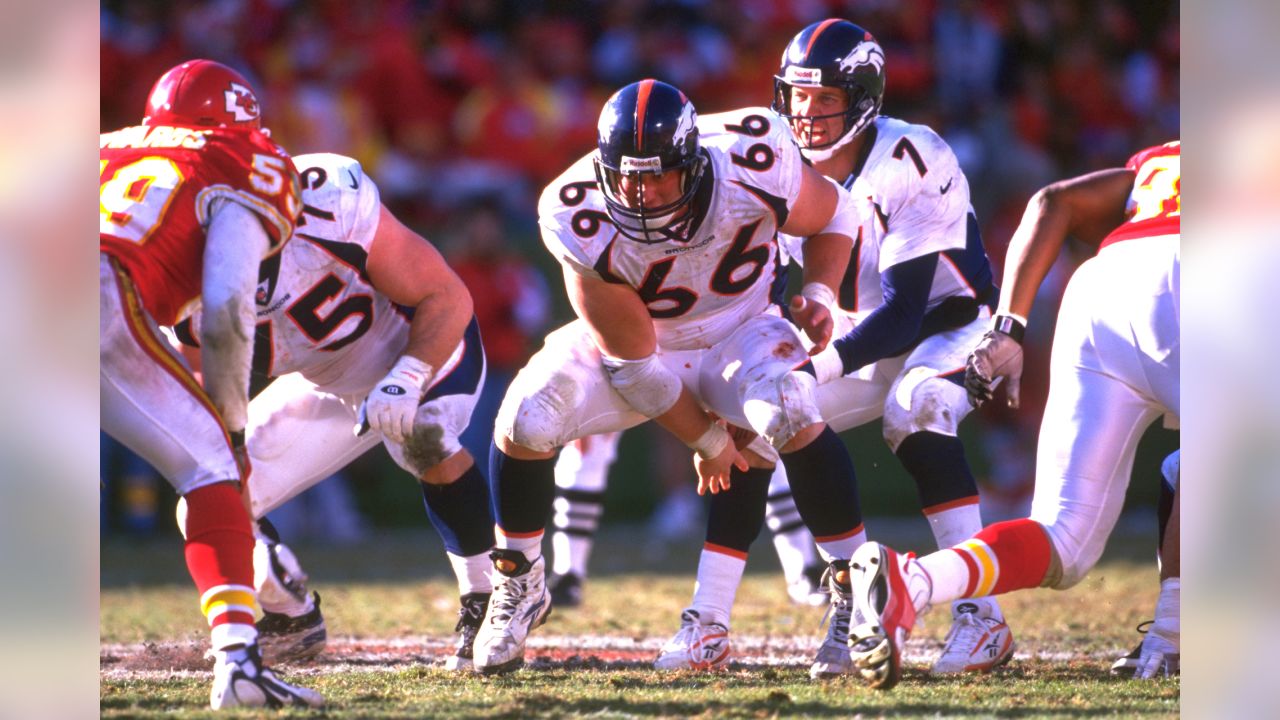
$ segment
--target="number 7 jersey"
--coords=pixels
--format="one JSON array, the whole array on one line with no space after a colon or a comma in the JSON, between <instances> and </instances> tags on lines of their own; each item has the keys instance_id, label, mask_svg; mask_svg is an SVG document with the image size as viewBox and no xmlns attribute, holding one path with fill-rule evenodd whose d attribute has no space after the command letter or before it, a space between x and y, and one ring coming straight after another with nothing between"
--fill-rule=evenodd
<instances>
[{"instance_id":1,"label":"number 7 jersey","mask_svg":"<svg viewBox=\"0 0 1280 720\"><path fill-rule=\"evenodd\" d=\"M709 159L702 182L692 202L693 217L687 242L672 241L650 244L633 241L619 234L608 216L592 165L593 153L583 157L546 188L538 204L543 243L571 271L602 280L631 286L647 306L661 349L681 350L711 347L737 329L745 319L758 315L769 307L779 269L776 230L785 223L799 193L803 161L789 130L777 116L762 107L702 116L697 121L701 151Z\"/></svg>"},{"instance_id":2,"label":"number 7 jersey","mask_svg":"<svg viewBox=\"0 0 1280 720\"><path fill-rule=\"evenodd\" d=\"M190 310L201 293L205 236L214 206L226 200L246 207L260 217L274 252L290 237L300 206L297 178L287 153L258 130L156 126L133 126L100 136L100 251L115 259L132 280L147 311L160 326L172 325Z\"/></svg>"}]
</instances>

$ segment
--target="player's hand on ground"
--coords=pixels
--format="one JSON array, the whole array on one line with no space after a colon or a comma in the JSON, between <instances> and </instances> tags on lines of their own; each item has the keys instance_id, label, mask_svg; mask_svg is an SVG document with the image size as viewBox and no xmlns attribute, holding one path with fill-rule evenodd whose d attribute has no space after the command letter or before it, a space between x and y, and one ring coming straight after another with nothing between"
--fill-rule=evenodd
<instances>
[{"instance_id":1,"label":"player's hand on ground","mask_svg":"<svg viewBox=\"0 0 1280 720\"><path fill-rule=\"evenodd\" d=\"M812 301L798 295L792 298L790 305L790 310L793 321L815 345L809 350L809 355L813 355L824 350L832 338L834 323L830 311L821 303Z\"/></svg>"},{"instance_id":2,"label":"player's hand on ground","mask_svg":"<svg viewBox=\"0 0 1280 720\"><path fill-rule=\"evenodd\" d=\"M694 463L698 478L698 486L697 491L700 496L705 495L709 490L713 495L730 488L730 479L731 471L735 467L743 471L750 469L748 463L733 442L729 442L715 458L705 459L695 454Z\"/></svg>"},{"instance_id":3,"label":"player's hand on ground","mask_svg":"<svg viewBox=\"0 0 1280 720\"><path fill-rule=\"evenodd\" d=\"M1141 651L1134 674L1134 679L1149 679L1180 674L1180 659L1179 648L1168 639L1160 634L1159 630L1154 624L1144 637L1141 647Z\"/></svg>"},{"instance_id":4,"label":"player's hand on ground","mask_svg":"<svg viewBox=\"0 0 1280 720\"><path fill-rule=\"evenodd\" d=\"M993 397L996 386L1004 380L1008 407L1017 409L1020 402L1020 381L1023 368L1023 353L1021 344L1005 333L992 330L987 332L968 357L966 365L965 386L971 403L977 408Z\"/></svg>"}]
</instances>

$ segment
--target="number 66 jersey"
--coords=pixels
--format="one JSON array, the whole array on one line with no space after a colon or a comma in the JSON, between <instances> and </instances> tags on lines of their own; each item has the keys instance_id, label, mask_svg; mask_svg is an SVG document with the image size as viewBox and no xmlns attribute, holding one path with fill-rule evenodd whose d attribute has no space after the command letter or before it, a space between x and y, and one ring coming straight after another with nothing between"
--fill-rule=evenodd
<instances>
[{"instance_id":1,"label":"number 66 jersey","mask_svg":"<svg viewBox=\"0 0 1280 720\"><path fill-rule=\"evenodd\" d=\"M688 242L674 240L651 244L634 241L619 234L607 215L605 202L596 180L591 153L579 160L547 187L538 203L543 242L562 263L580 274L634 287L645 303L656 330L659 346L666 351L710 348L736 330L743 321L768 309L779 268L776 229L785 223L801 187L802 157L789 130L769 109L751 108L699 117L696 124L706 164L704 176L692 203Z\"/></svg>"}]
</instances>

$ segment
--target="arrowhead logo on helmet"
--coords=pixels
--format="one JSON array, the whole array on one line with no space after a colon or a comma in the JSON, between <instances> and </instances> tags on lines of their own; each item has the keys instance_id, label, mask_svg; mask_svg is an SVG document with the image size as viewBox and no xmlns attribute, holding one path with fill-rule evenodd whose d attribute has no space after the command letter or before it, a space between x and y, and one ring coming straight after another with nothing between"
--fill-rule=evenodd
<instances>
[{"instance_id":1,"label":"arrowhead logo on helmet","mask_svg":"<svg viewBox=\"0 0 1280 720\"><path fill-rule=\"evenodd\" d=\"M246 122L256 119L259 115L259 105L251 89L245 85L232 81L228 90L224 91L225 105L226 111L234 115L236 122Z\"/></svg>"}]
</instances>

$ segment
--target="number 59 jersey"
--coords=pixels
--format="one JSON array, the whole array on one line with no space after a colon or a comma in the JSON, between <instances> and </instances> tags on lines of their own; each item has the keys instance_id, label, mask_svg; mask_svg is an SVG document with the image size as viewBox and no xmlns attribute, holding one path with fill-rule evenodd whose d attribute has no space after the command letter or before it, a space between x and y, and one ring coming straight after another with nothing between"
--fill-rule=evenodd
<instances>
[{"instance_id":1,"label":"number 59 jersey","mask_svg":"<svg viewBox=\"0 0 1280 720\"><path fill-rule=\"evenodd\" d=\"M673 240L651 244L633 241L618 233L610 219L594 171L591 154L584 156L545 189L538 205L543 242L565 267L582 275L633 287L646 305L656 331L659 347L670 351L711 347L731 334L746 319L760 314L768 307L779 268L776 229L785 223L800 189L803 166L801 155L786 125L767 108L748 108L700 117L697 122L701 151L708 163L691 208L692 216L687 243Z\"/></svg>"},{"instance_id":2,"label":"number 59 jersey","mask_svg":"<svg viewBox=\"0 0 1280 720\"><path fill-rule=\"evenodd\" d=\"M269 235L272 252L290 237L299 208L297 178L286 152L258 130L159 126L134 126L100 136L100 251L114 258L134 282L146 310L159 325L171 325L188 312L201 293L205 236L215 203L227 201L239 204L256 213Z\"/></svg>"}]
</instances>

